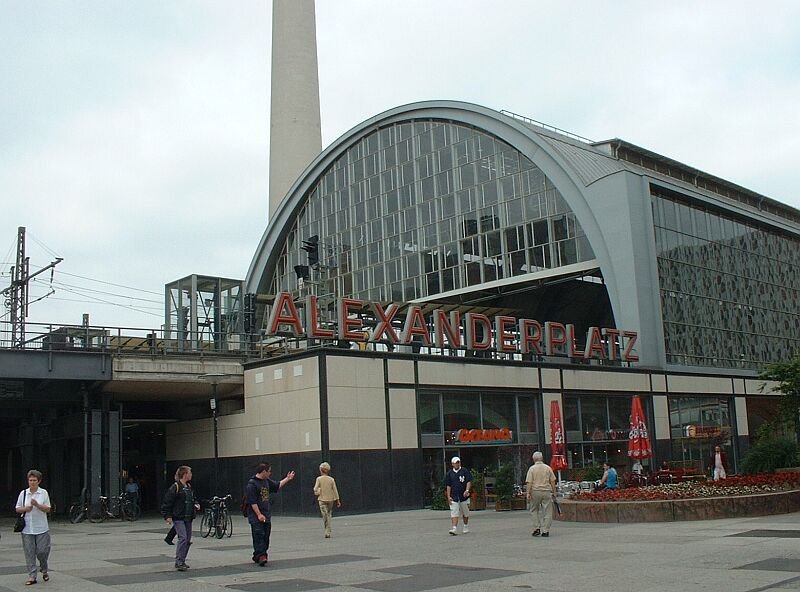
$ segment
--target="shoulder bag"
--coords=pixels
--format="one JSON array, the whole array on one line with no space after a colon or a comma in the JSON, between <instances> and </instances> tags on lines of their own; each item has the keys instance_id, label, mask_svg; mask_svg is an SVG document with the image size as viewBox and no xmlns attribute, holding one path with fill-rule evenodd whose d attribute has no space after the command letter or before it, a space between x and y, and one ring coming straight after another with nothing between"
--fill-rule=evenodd
<instances>
[{"instance_id":1,"label":"shoulder bag","mask_svg":"<svg viewBox=\"0 0 800 592\"><path fill-rule=\"evenodd\" d=\"M13 531L17 533L21 533L25 527L25 517L24 513L17 514L17 519L14 525ZM23 494L23 508L25 504L26 494L26 490Z\"/></svg>"}]
</instances>

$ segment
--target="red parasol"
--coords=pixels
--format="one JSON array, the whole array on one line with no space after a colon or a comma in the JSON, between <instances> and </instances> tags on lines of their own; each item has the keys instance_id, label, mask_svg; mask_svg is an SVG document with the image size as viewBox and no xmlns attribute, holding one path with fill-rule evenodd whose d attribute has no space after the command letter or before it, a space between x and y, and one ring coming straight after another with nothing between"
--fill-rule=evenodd
<instances>
[{"instance_id":1,"label":"red parasol","mask_svg":"<svg viewBox=\"0 0 800 592\"><path fill-rule=\"evenodd\" d=\"M550 467L554 470L566 469L568 465L566 459L565 441L560 409L559 404L557 400L551 401L550 420L551 441L552 453L550 463Z\"/></svg>"},{"instance_id":2,"label":"red parasol","mask_svg":"<svg viewBox=\"0 0 800 592\"><path fill-rule=\"evenodd\" d=\"M639 396L635 395L632 401L632 409L630 419L630 425L628 449L628 456L634 459L643 459L653 457L651 442L649 437L642 406Z\"/></svg>"}]
</instances>

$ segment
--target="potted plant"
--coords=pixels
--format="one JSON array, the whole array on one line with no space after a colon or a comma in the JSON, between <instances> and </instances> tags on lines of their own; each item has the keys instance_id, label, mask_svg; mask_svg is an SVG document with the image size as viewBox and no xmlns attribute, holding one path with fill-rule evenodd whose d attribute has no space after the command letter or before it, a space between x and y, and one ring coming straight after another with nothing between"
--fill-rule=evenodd
<instances>
[{"instance_id":1,"label":"potted plant","mask_svg":"<svg viewBox=\"0 0 800 592\"><path fill-rule=\"evenodd\" d=\"M511 509L511 501L513 496L515 475L514 466L510 463L506 463L499 468L495 477L496 511L503 511Z\"/></svg>"},{"instance_id":2,"label":"potted plant","mask_svg":"<svg viewBox=\"0 0 800 592\"><path fill-rule=\"evenodd\" d=\"M482 471L475 471L472 475L472 486L471 490L472 494L470 498L470 510L484 510L486 507L486 496L484 484L484 477Z\"/></svg>"}]
</instances>

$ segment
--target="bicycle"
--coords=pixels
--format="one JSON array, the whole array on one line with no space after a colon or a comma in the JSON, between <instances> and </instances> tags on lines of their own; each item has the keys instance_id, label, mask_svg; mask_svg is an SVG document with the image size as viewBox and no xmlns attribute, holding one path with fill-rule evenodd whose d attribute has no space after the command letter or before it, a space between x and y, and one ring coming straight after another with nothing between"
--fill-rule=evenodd
<instances>
[{"instance_id":1,"label":"bicycle","mask_svg":"<svg viewBox=\"0 0 800 592\"><path fill-rule=\"evenodd\" d=\"M99 523L111 518L116 519L118 518L123 520L134 521L141 517L142 512L139 504L126 493L116 496L100 496L98 502L100 508L91 508L96 511L89 511L88 516L91 523Z\"/></svg>"},{"instance_id":2,"label":"bicycle","mask_svg":"<svg viewBox=\"0 0 800 592\"><path fill-rule=\"evenodd\" d=\"M209 537L213 531L217 539L221 539L226 534L229 539L233 533L233 522L232 517L228 509L228 505L233 499L231 493L223 497L214 496L212 499L205 502L205 508L201 522L200 533L203 538Z\"/></svg>"},{"instance_id":3,"label":"bicycle","mask_svg":"<svg viewBox=\"0 0 800 592\"><path fill-rule=\"evenodd\" d=\"M67 517L70 523L75 524L82 522L89 514L89 507L87 502L79 502L73 503L68 510Z\"/></svg>"}]
</instances>

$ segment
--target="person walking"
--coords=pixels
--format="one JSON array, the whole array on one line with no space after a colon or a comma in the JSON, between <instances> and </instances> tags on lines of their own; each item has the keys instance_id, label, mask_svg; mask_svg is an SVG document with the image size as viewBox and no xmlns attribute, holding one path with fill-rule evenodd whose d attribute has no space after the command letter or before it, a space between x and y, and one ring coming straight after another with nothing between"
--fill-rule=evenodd
<instances>
[{"instance_id":1,"label":"person walking","mask_svg":"<svg viewBox=\"0 0 800 592\"><path fill-rule=\"evenodd\" d=\"M51 541L47 514L52 510L48 492L39 486L42 479L42 473L37 470L30 470L27 474L28 488L21 491L16 504L16 514L24 514L25 520L25 526L21 533L24 553L28 575L25 585L32 585L37 583L37 558L39 562L39 570L45 582L49 581L48 562L51 546Z\"/></svg>"},{"instance_id":2,"label":"person walking","mask_svg":"<svg viewBox=\"0 0 800 592\"><path fill-rule=\"evenodd\" d=\"M456 536L459 518L463 518L463 526L462 533L465 534L469 532L469 499L471 494L472 482L472 477L469 470L461 466L461 460L457 455L451 458L451 468L448 472L445 479L445 494L450 508L451 524L450 535Z\"/></svg>"},{"instance_id":3,"label":"person walking","mask_svg":"<svg viewBox=\"0 0 800 592\"><path fill-rule=\"evenodd\" d=\"M161 507L161 512L168 524L175 529L178 539L175 555L175 568L179 571L186 571L189 567L186 562L192 535L192 522L200 508L199 504L196 500L190 482L192 478L192 469L188 466L180 466L175 473L175 482L170 486L165 494Z\"/></svg>"},{"instance_id":4,"label":"person walking","mask_svg":"<svg viewBox=\"0 0 800 592\"><path fill-rule=\"evenodd\" d=\"M324 527L324 538L331 538L331 521L334 502L337 508L341 508L341 504L335 480L329 475L331 468L329 463L324 462L319 465L320 476L316 478L313 490L318 501Z\"/></svg>"},{"instance_id":5,"label":"person walking","mask_svg":"<svg viewBox=\"0 0 800 592\"><path fill-rule=\"evenodd\" d=\"M543 462L543 454L539 451L535 451L532 457L534 463L529 469L526 476L526 494L533 525L532 536L548 537L553 517L552 508L552 501L556 495L556 476L550 467Z\"/></svg>"},{"instance_id":6,"label":"person walking","mask_svg":"<svg viewBox=\"0 0 800 592\"><path fill-rule=\"evenodd\" d=\"M271 512L272 494L279 492L288 482L294 479L295 471L289 471L283 479L279 481L271 480L272 469L270 463L260 463L257 468L256 474L247 482L246 493L248 508L248 520L251 530L253 545L253 553L252 560L262 567L267 566L271 529Z\"/></svg>"},{"instance_id":7,"label":"person walking","mask_svg":"<svg viewBox=\"0 0 800 592\"><path fill-rule=\"evenodd\" d=\"M727 478L728 464L727 455L722 449L720 445L716 445L711 455L709 463L709 471L713 473L713 481L723 480Z\"/></svg>"}]
</instances>

